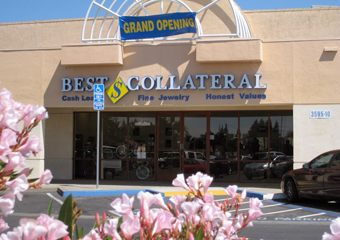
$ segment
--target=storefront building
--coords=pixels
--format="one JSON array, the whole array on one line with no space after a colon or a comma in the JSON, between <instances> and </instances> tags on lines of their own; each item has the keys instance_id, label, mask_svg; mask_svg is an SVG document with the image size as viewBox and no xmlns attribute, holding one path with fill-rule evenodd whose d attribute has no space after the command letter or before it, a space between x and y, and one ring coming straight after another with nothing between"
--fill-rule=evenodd
<instances>
[{"instance_id":1,"label":"storefront building","mask_svg":"<svg viewBox=\"0 0 340 240\"><path fill-rule=\"evenodd\" d=\"M1 87L11 91L16 101L46 106L50 116L34 131L42 140L43 151L28 161L36 176L46 168L51 169L55 179L80 179L95 178L98 139L100 144L99 153L100 179L115 180L139 180L170 181L179 173L191 174L200 171L213 175L217 181L232 182L250 181L254 182L279 181L283 173L293 168L298 168L322 152L338 148L339 144L337 133L340 126L340 98L336 95L340 87L339 80L340 7L254 11L242 11L233 0L209 3L200 0L195 2L179 1L142 1L137 5L114 6L110 0L104 6L94 1L84 19L74 19L0 24L0 64ZM151 31L150 22L126 24L123 31L137 34L141 39L122 39L122 29L118 25L120 16L144 16L158 15L160 27L164 29L176 28L168 13L184 13L194 13L195 31L169 36L146 38L142 34ZM93 92L97 84L105 84L104 110L94 110ZM97 137L97 124L100 131Z\"/></svg>"}]
</instances>

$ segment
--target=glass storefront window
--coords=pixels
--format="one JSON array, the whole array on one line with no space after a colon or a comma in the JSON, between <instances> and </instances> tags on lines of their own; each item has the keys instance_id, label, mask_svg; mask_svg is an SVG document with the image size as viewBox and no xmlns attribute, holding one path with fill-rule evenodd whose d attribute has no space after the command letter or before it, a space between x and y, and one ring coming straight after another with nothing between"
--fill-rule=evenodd
<instances>
[{"instance_id":1,"label":"glass storefront window","mask_svg":"<svg viewBox=\"0 0 340 240\"><path fill-rule=\"evenodd\" d=\"M244 181L250 180L257 181L261 181L266 180L268 174L267 172L266 163L268 166L268 141L269 137L268 128L268 111L250 111L248 112L241 112L240 115L240 162L239 166L240 170L240 175L239 180Z\"/></svg>"},{"instance_id":2,"label":"glass storefront window","mask_svg":"<svg viewBox=\"0 0 340 240\"><path fill-rule=\"evenodd\" d=\"M184 152L182 160L183 161L184 171L185 174L194 174L199 171L200 172L209 174L208 169L208 163L206 160L206 148L207 146L206 142L207 130L207 118L206 114L190 114L184 114Z\"/></svg>"},{"instance_id":3,"label":"glass storefront window","mask_svg":"<svg viewBox=\"0 0 340 240\"><path fill-rule=\"evenodd\" d=\"M101 160L101 178L106 179L117 179L122 180L127 179L126 168L126 151L127 135L128 115L125 113L110 113L104 112L101 117L102 121L102 125L101 127L102 131Z\"/></svg>"},{"instance_id":4,"label":"glass storefront window","mask_svg":"<svg viewBox=\"0 0 340 240\"><path fill-rule=\"evenodd\" d=\"M237 181L238 163L237 159L238 155L238 148L237 146L238 142L238 138L237 134L238 130L238 112L212 112L210 119L210 172L216 179L232 181Z\"/></svg>"},{"instance_id":5,"label":"glass storefront window","mask_svg":"<svg viewBox=\"0 0 340 240\"><path fill-rule=\"evenodd\" d=\"M175 115L170 115L164 116L160 115L159 118L159 149L170 151L171 150L178 150L180 147L180 117Z\"/></svg>"},{"instance_id":6,"label":"glass storefront window","mask_svg":"<svg viewBox=\"0 0 340 240\"><path fill-rule=\"evenodd\" d=\"M177 114L160 114L158 118L158 123L159 121L158 128L158 140L159 138L158 145L159 150L158 153L158 170L159 174L169 174L180 173L180 116Z\"/></svg>"},{"instance_id":7,"label":"glass storefront window","mask_svg":"<svg viewBox=\"0 0 340 240\"><path fill-rule=\"evenodd\" d=\"M194 114L186 114L184 118L184 147L185 149L196 150L205 150L206 148L206 123L207 125L206 115Z\"/></svg>"},{"instance_id":8,"label":"glass storefront window","mask_svg":"<svg viewBox=\"0 0 340 240\"><path fill-rule=\"evenodd\" d=\"M129 124L128 153L130 161L129 164L129 175L130 179L155 179L154 170L155 146L155 113L131 113L129 119Z\"/></svg>"},{"instance_id":9,"label":"glass storefront window","mask_svg":"<svg viewBox=\"0 0 340 240\"><path fill-rule=\"evenodd\" d=\"M293 116L292 111L270 111L270 146L271 152L280 152L284 154L283 156L272 157L270 165L270 177L275 180L279 181L286 172L293 169Z\"/></svg>"},{"instance_id":10,"label":"glass storefront window","mask_svg":"<svg viewBox=\"0 0 340 240\"><path fill-rule=\"evenodd\" d=\"M97 138L96 140L97 132L97 117L96 113L75 113L75 117L74 121L75 125L74 155L75 160L74 169L75 167L74 176L76 178L95 178L95 171L92 170L96 168L96 148Z\"/></svg>"},{"instance_id":11,"label":"glass storefront window","mask_svg":"<svg viewBox=\"0 0 340 240\"><path fill-rule=\"evenodd\" d=\"M222 181L279 181L284 173L293 168L293 111L215 111L202 113L190 112L180 113L176 112L166 113L144 112L101 112L100 153L100 179L136 180L140 179L144 180L172 180L179 173L192 174L198 171L209 174ZM97 113L76 112L74 116L74 178L96 178Z\"/></svg>"}]
</instances>

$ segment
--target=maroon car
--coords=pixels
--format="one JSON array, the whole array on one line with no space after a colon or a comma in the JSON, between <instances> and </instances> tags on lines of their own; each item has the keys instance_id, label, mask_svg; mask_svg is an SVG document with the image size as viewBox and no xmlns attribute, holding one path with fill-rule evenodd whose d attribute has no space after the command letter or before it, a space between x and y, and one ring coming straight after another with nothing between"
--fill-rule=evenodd
<instances>
[{"instance_id":1,"label":"maroon car","mask_svg":"<svg viewBox=\"0 0 340 240\"><path fill-rule=\"evenodd\" d=\"M288 201L293 202L297 200L301 197L322 199L331 200L336 200L340 201L340 150L333 150L321 154L308 163L303 164L303 168L289 171L282 178L281 185L282 191L286 194Z\"/></svg>"}]
</instances>

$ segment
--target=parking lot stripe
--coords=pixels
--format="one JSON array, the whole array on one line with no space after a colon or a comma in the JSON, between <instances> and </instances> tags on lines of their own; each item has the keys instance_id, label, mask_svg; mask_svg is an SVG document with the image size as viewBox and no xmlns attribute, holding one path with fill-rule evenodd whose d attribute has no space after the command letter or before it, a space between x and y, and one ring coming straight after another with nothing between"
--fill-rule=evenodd
<instances>
[{"instance_id":1,"label":"parking lot stripe","mask_svg":"<svg viewBox=\"0 0 340 240\"><path fill-rule=\"evenodd\" d=\"M323 212L329 215L336 216L336 217L340 217L340 214L336 213L335 213L324 211L317 209L310 208L306 207L302 207L297 205L289 204L283 204L286 206L297 208L310 211L319 213ZM278 202L270 200L267 200L267 202L275 203L279 203Z\"/></svg>"},{"instance_id":2,"label":"parking lot stripe","mask_svg":"<svg viewBox=\"0 0 340 240\"><path fill-rule=\"evenodd\" d=\"M301 210L301 208L294 208L296 209L292 209L280 211L275 212L265 213L262 215L267 215L279 213L289 212L299 210Z\"/></svg>"},{"instance_id":3,"label":"parking lot stripe","mask_svg":"<svg viewBox=\"0 0 340 240\"><path fill-rule=\"evenodd\" d=\"M261 207L260 209L270 207L278 206L279 205L284 205L282 204L274 204L272 205L266 205ZM241 209L240 207L239 211L243 211L248 210L251 208L247 208ZM237 210L230 210L230 212L235 211Z\"/></svg>"},{"instance_id":4,"label":"parking lot stripe","mask_svg":"<svg viewBox=\"0 0 340 240\"><path fill-rule=\"evenodd\" d=\"M315 216L327 214L325 213L319 213L317 214L308 215L297 217L298 218L303 218Z\"/></svg>"},{"instance_id":5,"label":"parking lot stripe","mask_svg":"<svg viewBox=\"0 0 340 240\"><path fill-rule=\"evenodd\" d=\"M57 202L61 205L64 204L62 203L64 202L59 199L55 197L50 193L46 193L48 196Z\"/></svg>"}]
</instances>

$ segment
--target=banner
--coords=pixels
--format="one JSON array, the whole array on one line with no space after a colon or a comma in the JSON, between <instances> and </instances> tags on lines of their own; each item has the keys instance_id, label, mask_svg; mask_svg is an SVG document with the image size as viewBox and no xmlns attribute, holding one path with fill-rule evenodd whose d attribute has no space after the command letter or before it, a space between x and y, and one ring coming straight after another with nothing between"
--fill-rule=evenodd
<instances>
[{"instance_id":1,"label":"banner","mask_svg":"<svg viewBox=\"0 0 340 240\"><path fill-rule=\"evenodd\" d=\"M196 12L187 12L185 13L176 13L166 14L147 16L130 16L120 17L119 20L121 36L122 40L151 38L164 37L186 33L196 33L196 26L195 22Z\"/></svg>"}]
</instances>

